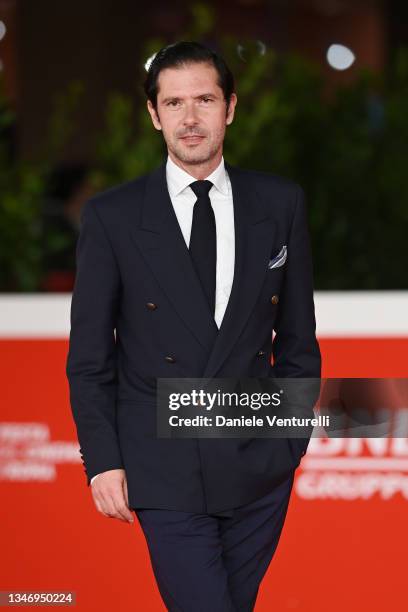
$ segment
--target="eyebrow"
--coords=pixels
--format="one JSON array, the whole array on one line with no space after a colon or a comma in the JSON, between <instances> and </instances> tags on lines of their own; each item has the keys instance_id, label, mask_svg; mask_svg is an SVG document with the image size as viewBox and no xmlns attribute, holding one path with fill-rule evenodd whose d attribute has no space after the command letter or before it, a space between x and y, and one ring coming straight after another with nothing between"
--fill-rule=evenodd
<instances>
[{"instance_id":1,"label":"eyebrow","mask_svg":"<svg viewBox=\"0 0 408 612\"><path fill-rule=\"evenodd\" d=\"M217 95L213 93L205 93L201 94L198 94L200 95L194 97L194 99L206 97L210 97L217 98ZM170 101L179 100L180 98L180 96L172 96L165 98L162 102L162 104L165 104Z\"/></svg>"}]
</instances>

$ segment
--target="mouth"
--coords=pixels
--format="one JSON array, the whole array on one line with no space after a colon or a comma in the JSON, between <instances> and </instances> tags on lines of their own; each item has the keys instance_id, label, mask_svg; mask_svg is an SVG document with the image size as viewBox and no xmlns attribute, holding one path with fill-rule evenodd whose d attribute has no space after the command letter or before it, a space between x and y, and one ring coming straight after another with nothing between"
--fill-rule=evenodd
<instances>
[{"instance_id":1,"label":"mouth","mask_svg":"<svg viewBox=\"0 0 408 612\"><path fill-rule=\"evenodd\" d=\"M188 144L198 144L204 138L203 136L193 135L188 135L190 136L181 137L181 141L182 140Z\"/></svg>"}]
</instances>

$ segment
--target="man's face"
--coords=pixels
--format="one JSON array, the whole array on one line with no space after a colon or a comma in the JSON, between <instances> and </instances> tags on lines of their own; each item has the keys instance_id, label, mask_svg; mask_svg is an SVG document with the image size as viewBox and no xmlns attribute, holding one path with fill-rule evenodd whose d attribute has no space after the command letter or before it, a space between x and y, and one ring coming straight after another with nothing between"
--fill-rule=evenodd
<instances>
[{"instance_id":1,"label":"man's face","mask_svg":"<svg viewBox=\"0 0 408 612\"><path fill-rule=\"evenodd\" d=\"M217 71L212 65L204 63L193 63L177 68L167 68L160 72L158 79L157 113L150 101L146 102L154 125L158 130L162 130L169 152L177 159L186 164L202 164L216 157L222 150L226 126L232 122L237 98L235 94L232 95L228 111L222 90L217 83Z\"/></svg>"}]
</instances>

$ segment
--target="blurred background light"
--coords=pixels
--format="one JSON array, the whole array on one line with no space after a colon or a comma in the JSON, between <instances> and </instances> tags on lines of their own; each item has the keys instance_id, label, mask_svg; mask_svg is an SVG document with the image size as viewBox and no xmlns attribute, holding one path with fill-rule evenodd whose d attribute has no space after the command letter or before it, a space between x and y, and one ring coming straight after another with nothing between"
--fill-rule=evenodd
<instances>
[{"instance_id":1,"label":"blurred background light","mask_svg":"<svg viewBox=\"0 0 408 612\"><path fill-rule=\"evenodd\" d=\"M3 21L0 21L0 40L2 40L6 33L6 27Z\"/></svg>"},{"instance_id":2,"label":"blurred background light","mask_svg":"<svg viewBox=\"0 0 408 612\"><path fill-rule=\"evenodd\" d=\"M253 40L249 41L244 45L239 42L236 47L236 51L239 58L244 61L248 61L252 57L262 56L265 55L267 49L267 45L262 41L258 39Z\"/></svg>"},{"instance_id":3,"label":"blurred background light","mask_svg":"<svg viewBox=\"0 0 408 612\"><path fill-rule=\"evenodd\" d=\"M326 57L328 62L331 67L337 70L346 70L351 67L355 60L355 56L353 52L347 47L343 45L339 44L333 44L328 48Z\"/></svg>"}]
</instances>

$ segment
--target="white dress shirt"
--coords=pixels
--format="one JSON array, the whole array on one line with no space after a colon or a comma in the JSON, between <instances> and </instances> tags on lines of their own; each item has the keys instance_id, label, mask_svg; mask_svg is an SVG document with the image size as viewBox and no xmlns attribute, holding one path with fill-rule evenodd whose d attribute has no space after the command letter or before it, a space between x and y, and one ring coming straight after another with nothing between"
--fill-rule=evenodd
<instances>
[{"instance_id":1,"label":"white dress shirt","mask_svg":"<svg viewBox=\"0 0 408 612\"><path fill-rule=\"evenodd\" d=\"M214 318L218 327L220 327L230 296L233 280L235 260L235 239L233 201L230 181L224 165L224 157L212 173L204 179L214 183L209 192L211 204L214 212L216 224L216 242L217 248L216 271L216 293ZM175 213L187 247L189 247L194 207L197 198L189 185L197 179L181 168L168 155L166 166L166 177L169 194ZM98 473L91 479L91 483L99 475Z\"/></svg>"}]
</instances>

